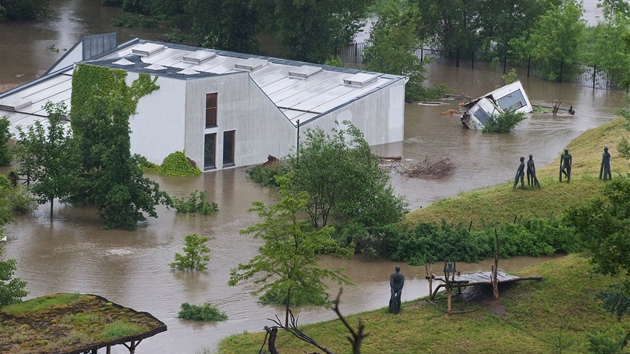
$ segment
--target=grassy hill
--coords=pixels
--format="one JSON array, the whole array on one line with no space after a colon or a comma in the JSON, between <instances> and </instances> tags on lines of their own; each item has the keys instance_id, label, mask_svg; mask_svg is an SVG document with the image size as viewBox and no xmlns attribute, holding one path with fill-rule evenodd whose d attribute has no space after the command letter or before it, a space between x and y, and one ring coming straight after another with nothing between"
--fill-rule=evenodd
<instances>
[{"instance_id":1,"label":"grassy hill","mask_svg":"<svg viewBox=\"0 0 630 354\"><path fill-rule=\"evenodd\" d=\"M604 182L598 179L603 148L607 146L611 155L611 170L613 178L630 173L629 161L620 157L617 152L617 145L624 136L630 139L630 133L623 128L624 120L620 118L582 134L566 146L573 158L571 183L567 184L563 177L563 183L558 183L559 155L554 163L537 169L537 176L543 188L512 189L512 181L487 188L461 194L455 197L443 199L421 209L408 213L405 220L411 224L415 224L421 221L440 221L444 219L449 222L469 224L472 218L474 229L480 228L483 222L513 220L515 216L545 216L549 214L560 214L569 206L579 206L599 195Z\"/></svg>"},{"instance_id":2,"label":"grassy hill","mask_svg":"<svg viewBox=\"0 0 630 354\"><path fill-rule=\"evenodd\" d=\"M594 297L597 292L606 288L615 279L590 273L591 267L585 255L571 255L518 272L524 276L542 275L543 282L529 282L503 287L499 301L493 301L491 290L485 289L478 296L467 301L457 300L456 309L474 311L448 316L424 299L404 303L400 315L387 314L387 308L350 316L346 320L356 328L359 318L365 324L368 337L363 341L362 353L410 354L425 353L586 353L588 344L587 335L619 326L627 330L630 326L629 318L618 323L614 316L604 311L599 300ZM480 228L482 221L513 220L515 216L561 214L567 206L580 205L599 195L603 182L598 179L603 146L609 146L613 179L629 173L628 161L618 156L616 147L621 138L630 135L623 127L623 119L618 119L608 124L584 133L567 146L573 156L572 183L558 183L559 155L556 163L538 169L537 174L543 189L513 190L511 182L445 199L407 215L406 221L412 224L422 221L441 221L469 223L473 214L473 227ZM335 353L352 353L342 321L334 320L301 327L304 332ZM248 333L231 336L222 341L219 347L220 354L253 353L263 344L264 332ZM289 333L279 332L276 344L282 354L321 352L316 348L295 339ZM441 298L436 303L444 308L446 302ZM343 314L343 296L341 310Z\"/></svg>"}]
</instances>

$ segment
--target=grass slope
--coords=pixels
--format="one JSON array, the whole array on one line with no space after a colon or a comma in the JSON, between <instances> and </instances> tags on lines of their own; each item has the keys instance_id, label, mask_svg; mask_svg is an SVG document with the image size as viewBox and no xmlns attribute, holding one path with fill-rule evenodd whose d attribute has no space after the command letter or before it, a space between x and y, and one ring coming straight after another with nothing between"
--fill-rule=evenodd
<instances>
[{"instance_id":1,"label":"grass slope","mask_svg":"<svg viewBox=\"0 0 630 354\"><path fill-rule=\"evenodd\" d=\"M347 320L356 327L360 318L366 326L366 332L370 334L364 341L362 353L412 354L427 353L585 353L587 349L587 334L605 330L614 326L630 327L630 319L625 319L619 324L614 316L604 311L594 295L612 282L612 278L591 274L589 261L582 255L572 255L520 271L522 276L539 275L545 279L541 282L526 282L501 288L501 299L492 302L491 292L475 301L454 304L459 309L476 309L475 311L449 316L423 299L403 304L403 311L398 315L389 314L385 309L348 316ZM609 146L613 177L630 172L627 161L618 156L616 148L622 137L630 135L623 127L623 119L618 119L610 123L584 133L569 144L568 148L573 157L572 179L570 184L558 183L559 155L557 162L538 169L537 174L543 189L512 190L512 182L442 200L422 209L409 213L406 220L412 224L422 221L439 221L443 219L455 223L461 222L467 224L472 220L474 227L479 228L484 221L513 220L515 216L561 214L567 206L580 205L599 195L603 182L598 179L603 146ZM348 333L339 320L300 327L304 332L335 353L352 353L346 337ZM219 346L219 354L245 353L257 351L263 343L264 332L233 335L223 340ZM276 344L282 354L313 352L316 348L295 339L287 333L280 331ZM437 302L444 305L443 299Z\"/></svg>"},{"instance_id":2,"label":"grass slope","mask_svg":"<svg viewBox=\"0 0 630 354\"><path fill-rule=\"evenodd\" d=\"M603 147L608 145L611 156L611 170L613 178L629 173L628 160L621 159L617 152L617 145L623 136L630 137L630 133L623 128L624 119L620 118L582 134L566 146L573 158L571 183L567 184L563 178L563 183L558 183L559 155L554 163L537 169L537 176L543 188L512 189L512 180L503 184L466 193L438 201L424 208L406 214L406 221L413 225L421 221L430 222L439 222L443 219L454 224L461 223L467 225L473 220L473 228L480 229L484 222L514 220L515 216L545 216L549 214L559 215L569 206L579 206L600 195L603 182L598 179Z\"/></svg>"},{"instance_id":3,"label":"grass slope","mask_svg":"<svg viewBox=\"0 0 630 354\"><path fill-rule=\"evenodd\" d=\"M551 353L555 352L582 353L587 351L587 334L605 330L617 324L616 318L602 309L600 301L594 299L594 294L611 283L615 279L598 275L590 275L590 264L583 255L571 255L520 271L522 276L539 275L545 279L541 282L524 282L500 288L501 296L498 301L492 301L491 290L468 302L460 302L455 305L458 309L477 309L471 312L447 316L440 310L423 299L405 303L399 315L388 314L386 308L347 317L348 322L356 328L359 319L365 324L368 337L364 339L361 353L413 354L422 353ZM339 319L300 327L304 332L335 353L351 353L351 348L346 338L347 332ZM252 353L263 344L264 332L233 335L223 340L219 346L219 354ZM295 339L286 332L279 332L276 344L281 354L312 353L316 348ZM630 319L624 319L620 324L626 328L630 325ZM438 305L443 306L444 300L437 300Z\"/></svg>"}]
</instances>

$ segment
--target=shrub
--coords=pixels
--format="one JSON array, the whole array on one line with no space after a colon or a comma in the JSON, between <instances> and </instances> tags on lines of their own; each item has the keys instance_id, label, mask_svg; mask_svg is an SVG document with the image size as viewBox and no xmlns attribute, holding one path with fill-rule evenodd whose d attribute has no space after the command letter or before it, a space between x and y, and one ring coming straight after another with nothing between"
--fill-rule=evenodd
<instances>
[{"instance_id":1,"label":"shrub","mask_svg":"<svg viewBox=\"0 0 630 354\"><path fill-rule=\"evenodd\" d=\"M485 133L508 133L514 129L517 124L526 118L525 114L522 112L517 112L509 110L497 115L490 116L487 124L485 124L482 131Z\"/></svg>"},{"instance_id":2,"label":"shrub","mask_svg":"<svg viewBox=\"0 0 630 354\"><path fill-rule=\"evenodd\" d=\"M214 306L209 303L205 303L202 305L191 305L186 302L181 305L181 309L178 314L178 318L183 319L197 321L204 321L209 322L224 321L228 319L228 316L224 312L220 312L217 307Z\"/></svg>"},{"instance_id":3,"label":"shrub","mask_svg":"<svg viewBox=\"0 0 630 354\"><path fill-rule=\"evenodd\" d=\"M138 154L134 154L133 157L135 160L140 166L143 172L147 172L160 173L160 166L148 161L147 158Z\"/></svg>"},{"instance_id":4,"label":"shrub","mask_svg":"<svg viewBox=\"0 0 630 354\"><path fill-rule=\"evenodd\" d=\"M205 215L218 211L218 205L213 202L209 202L207 199L207 191L194 191L189 195L188 199L180 199L173 196L173 206L177 211L177 213L197 213Z\"/></svg>"},{"instance_id":5,"label":"shrub","mask_svg":"<svg viewBox=\"0 0 630 354\"><path fill-rule=\"evenodd\" d=\"M206 242L209 240L208 237L200 237L195 234L190 234L185 237L185 247L183 248L184 254L176 253L175 256L175 262L168 264L173 268L180 270L192 270L202 271L206 269L210 258L209 254L211 250L206 246Z\"/></svg>"},{"instance_id":6,"label":"shrub","mask_svg":"<svg viewBox=\"0 0 630 354\"><path fill-rule=\"evenodd\" d=\"M280 187L276 180L276 176L283 176L287 174L289 170L288 167L280 162L277 162L266 166L264 165L259 165L247 170L247 172L252 180L257 183L261 184L264 186L269 186Z\"/></svg>"},{"instance_id":7,"label":"shrub","mask_svg":"<svg viewBox=\"0 0 630 354\"><path fill-rule=\"evenodd\" d=\"M22 186L19 186L6 191L6 197L8 201L8 206L12 213L17 214L27 214L37 209L38 203L36 199L26 187Z\"/></svg>"},{"instance_id":8,"label":"shrub","mask_svg":"<svg viewBox=\"0 0 630 354\"><path fill-rule=\"evenodd\" d=\"M160 168L159 169L159 173L168 176L195 176L201 173L200 169L196 166L193 166L183 152L178 151L170 154L164 159Z\"/></svg>"}]
</instances>

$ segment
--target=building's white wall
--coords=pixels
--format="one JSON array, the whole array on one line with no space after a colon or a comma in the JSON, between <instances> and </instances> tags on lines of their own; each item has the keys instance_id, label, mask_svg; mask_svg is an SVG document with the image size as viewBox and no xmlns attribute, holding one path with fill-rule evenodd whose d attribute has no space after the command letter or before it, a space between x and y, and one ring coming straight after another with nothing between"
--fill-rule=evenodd
<instances>
[{"instance_id":1,"label":"building's white wall","mask_svg":"<svg viewBox=\"0 0 630 354\"><path fill-rule=\"evenodd\" d=\"M131 141L131 150L132 154L136 153L146 157L150 162L161 164L164 158L171 153L185 150L185 124L184 120L185 114L184 104L185 100L185 81L176 79L159 77L156 83L160 88L148 95L141 98L138 103L137 110L138 114L130 117ZM138 77L138 73L128 72L126 80L128 86Z\"/></svg>"},{"instance_id":2,"label":"building's white wall","mask_svg":"<svg viewBox=\"0 0 630 354\"><path fill-rule=\"evenodd\" d=\"M235 130L235 166L243 166L262 163L266 161L268 155L279 157L286 155L295 146L296 138L296 129L290 121L281 113L273 103L250 78L247 72L188 80L186 84L186 152L189 157L196 161L199 166L203 167L203 151L205 134L216 133L216 169L223 169L223 132ZM217 128L205 128L205 94L217 92Z\"/></svg>"},{"instance_id":3,"label":"building's white wall","mask_svg":"<svg viewBox=\"0 0 630 354\"><path fill-rule=\"evenodd\" d=\"M397 142L404 140L404 108L405 82L401 80L395 83L348 104L328 114L306 123L302 127L300 134L304 136L306 129L319 127L327 132L336 127L335 121L340 122L347 120L360 129L369 145L372 146Z\"/></svg>"}]
</instances>

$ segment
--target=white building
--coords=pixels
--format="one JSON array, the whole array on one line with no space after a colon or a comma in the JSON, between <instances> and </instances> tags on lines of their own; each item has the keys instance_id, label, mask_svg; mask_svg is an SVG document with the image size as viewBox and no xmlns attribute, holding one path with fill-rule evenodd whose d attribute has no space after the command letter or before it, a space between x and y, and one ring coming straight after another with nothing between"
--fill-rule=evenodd
<instances>
[{"instance_id":1,"label":"white building","mask_svg":"<svg viewBox=\"0 0 630 354\"><path fill-rule=\"evenodd\" d=\"M13 133L18 125L27 126L47 115L42 107L48 101L70 104L73 67L77 62L126 70L128 85L143 72L156 78L160 89L140 99L136 115L130 118L132 152L145 156L150 161L159 165L170 152L184 151L203 171L263 163L269 155L281 157L295 150L298 131L302 135L307 128L319 127L329 132L336 122L350 121L361 130L370 146L403 141L405 77L257 56L136 39L117 46L115 33L84 37L41 78L0 95L0 116L9 116Z\"/></svg>"}]
</instances>

